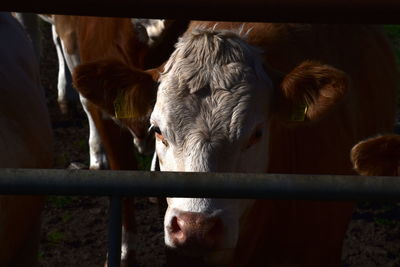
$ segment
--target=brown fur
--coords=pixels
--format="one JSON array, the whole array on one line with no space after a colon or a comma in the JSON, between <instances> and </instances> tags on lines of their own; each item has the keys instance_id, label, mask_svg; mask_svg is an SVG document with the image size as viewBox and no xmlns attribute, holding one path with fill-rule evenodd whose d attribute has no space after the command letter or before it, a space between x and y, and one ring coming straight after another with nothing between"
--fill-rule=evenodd
<instances>
[{"instance_id":1,"label":"brown fur","mask_svg":"<svg viewBox=\"0 0 400 267\"><path fill-rule=\"evenodd\" d=\"M396 176L400 175L400 135L387 135L383 136L380 136L368 139L360 142L351 149L351 159L355 170L362 175L373 176Z\"/></svg>"}]
</instances>

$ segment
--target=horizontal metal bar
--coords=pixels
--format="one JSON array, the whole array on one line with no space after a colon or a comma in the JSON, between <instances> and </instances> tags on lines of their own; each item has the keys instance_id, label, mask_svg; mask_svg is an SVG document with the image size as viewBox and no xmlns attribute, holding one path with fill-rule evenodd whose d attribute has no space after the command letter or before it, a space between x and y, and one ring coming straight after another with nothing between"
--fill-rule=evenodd
<instances>
[{"instance_id":1,"label":"horizontal metal bar","mask_svg":"<svg viewBox=\"0 0 400 267\"><path fill-rule=\"evenodd\" d=\"M182 19L216 20L251 21L265 21L276 22L280 21L293 22L334 22L343 23L347 22L368 23L400 23L400 1L396 0L319 0L202 0L193 1L181 0L138 0L134 1L120 0L105 0L101 1L85 0L52 1L42 0L30 1L18 0L1 2L0 9L10 11L61 14L138 17Z\"/></svg>"},{"instance_id":2,"label":"horizontal metal bar","mask_svg":"<svg viewBox=\"0 0 400 267\"><path fill-rule=\"evenodd\" d=\"M332 200L375 200L379 199L400 200L400 177L378 177L327 175L268 174L214 173L147 172L143 171L111 171L41 169L0 169L0 194L30 194L53 195L101 195L136 196L212 197L235 198L297 199Z\"/></svg>"}]
</instances>

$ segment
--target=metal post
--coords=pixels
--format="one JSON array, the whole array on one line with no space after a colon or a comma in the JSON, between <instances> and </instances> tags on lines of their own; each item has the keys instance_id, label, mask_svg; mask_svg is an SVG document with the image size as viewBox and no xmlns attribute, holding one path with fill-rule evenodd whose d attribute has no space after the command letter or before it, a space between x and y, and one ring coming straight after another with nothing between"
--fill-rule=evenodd
<instances>
[{"instance_id":1,"label":"metal post","mask_svg":"<svg viewBox=\"0 0 400 267\"><path fill-rule=\"evenodd\" d=\"M119 196L110 196L109 201L109 212L108 235L108 248L107 267L120 267L121 261L121 237L122 231L121 227L122 217L122 198Z\"/></svg>"}]
</instances>

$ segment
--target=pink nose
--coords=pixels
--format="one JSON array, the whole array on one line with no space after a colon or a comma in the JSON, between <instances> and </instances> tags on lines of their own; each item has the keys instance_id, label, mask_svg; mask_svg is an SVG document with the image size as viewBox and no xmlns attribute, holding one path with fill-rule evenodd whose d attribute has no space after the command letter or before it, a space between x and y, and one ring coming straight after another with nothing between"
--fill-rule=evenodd
<instances>
[{"instance_id":1,"label":"pink nose","mask_svg":"<svg viewBox=\"0 0 400 267\"><path fill-rule=\"evenodd\" d=\"M222 238L223 230L223 224L220 218L215 216L208 216L201 213L189 212L179 212L177 216L172 217L170 225L167 229L170 239L175 246L181 248L186 248L206 250L217 248Z\"/></svg>"}]
</instances>

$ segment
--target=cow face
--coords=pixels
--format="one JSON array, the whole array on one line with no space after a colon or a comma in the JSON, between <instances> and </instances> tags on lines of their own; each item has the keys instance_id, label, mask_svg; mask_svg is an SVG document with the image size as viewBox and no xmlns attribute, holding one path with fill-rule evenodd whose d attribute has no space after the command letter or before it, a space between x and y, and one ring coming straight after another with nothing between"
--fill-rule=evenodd
<instances>
[{"instance_id":1,"label":"cow face","mask_svg":"<svg viewBox=\"0 0 400 267\"><path fill-rule=\"evenodd\" d=\"M303 120L314 120L324 113L343 95L346 78L341 72L329 67L307 61L285 77L274 72L274 77L269 77L263 67L259 50L249 45L235 33L229 32L197 29L191 33L187 33L177 44L177 48L165 66L164 73L161 75L156 104L151 117L151 122L156 138L156 150L161 171L210 172L265 172L267 168L268 156L269 132L269 123L272 116L286 117L295 105L294 110L304 102L308 108L304 110ZM195 256L207 262L219 265L226 261L227 257L237 244L242 222L244 221L246 212L253 204L253 200L240 200L193 198L169 198L164 224L166 245L179 253ZM315 105L321 102L326 103L321 109ZM273 89L274 82L278 88Z\"/></svg>"},{"instance_id":2,"label":"cow face","mask_svg":"<svg viewBox=\"0 0 400 267\"><path fill-rule=\"evenodd\" d=\"M156 151L162 171L227 172L264 172L266 168L268 130L266 100L271 98L272 84L263 70L259 57L253 56L259 53L258 49L248 46L241 50L245 43L239 38L231 36L235 46L230 52L228 44L218 42L219 35L211 36L215 42L208 47L204 46L205 51L197 55L195 51L189 52L193 48L197 46L196 42L175 52L165 67L165 72L162 76L155 108L152 114L151 122L156 138ZM239 219L252 204L252 200L198 199L168 198L169 207L165 219L165 242L170 247L205 253L211 249L220 250L224 254L237 244L239 229ZM201 58L215 53L216 58L208 62L208 58ZM218 53L227 52L227 57L218 58ZM208 38L200 32L197 38ZM213 51L211 46L219 47L220 51Z\"/></svg>"},{"instance_id":3,"label":"cow face","mask_svg":"<svg viewBox=\"0 0 400 267\"><path fill-rule=\"evenodd\" d=\"M149 118L155 101L156 93L156 82L159 70L155 69L144 71L131 68L119 61L115 60L99 60L89 63L82 64L74 69L73 77L74 85L83 96L102 110L110 115L116 122L125 127L130 131L133 137L134 143L140 153L148 154L154 152L154 142L153 135L148 135L149 123Z\"/></svg>"}]
</instances>

